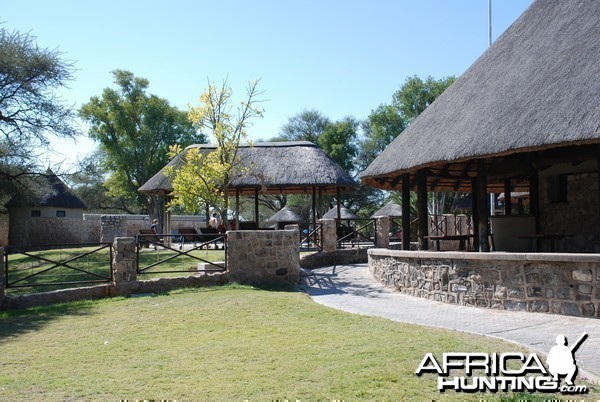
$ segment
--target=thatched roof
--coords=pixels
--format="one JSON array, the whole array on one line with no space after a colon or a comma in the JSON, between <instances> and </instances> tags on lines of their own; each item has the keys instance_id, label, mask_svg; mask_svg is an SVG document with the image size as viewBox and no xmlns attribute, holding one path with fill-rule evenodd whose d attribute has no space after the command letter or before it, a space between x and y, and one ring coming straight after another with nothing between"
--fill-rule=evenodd
<instances>
[{"instance_id":1,"label":"thatched roof","mask_svg":"<svg viewBox=\"0 0 600 402\"><path fill-rule=\"evenodd\" d=\"M363 183L380 188L397 188L397 177L403 173L413 173L422 168L437 168L430 173L438 173L438 179L449 179L446 183L429 181L430 185L444 187L461 186L451 177L461 175L463 179L474 176L474 166L467 163L451 168L439 168L445 164L465 162L477 158L508 155L560 147L600 143L600 0L536 0L485 53L376 158L361 176Z\"/></svg>"},{"instance_id":2,"label":"thatched roof","mask_svg":"<svg viewBox=\"0 0 600 402\"><path fill-rule=\"evenodd\" d=\"M296 142L272 142L256 143L251 146L242 143L239 148L239 153L243 165L248 168L248 173L242 177L233 180L231 194L235 195L235 189L238 188L242 194L254 194L254 188L267 189L261 194L277 194L281 193L294 194L310 194L314 188L320 188L323 194L335 194L338 187L341 192L355 191L358 187L358 183L322 150L310 142L300 141ZM164 167L138 190L142 192L166 194L172 191L171 181L164 175ZM175 168L182 165L182 156L189 149L193 147L207 153L213 151L217 146L210 144L191 145L167 164Z\"/></svg>"},{"instance_id":3,"label":"thatched roof","mask_svg":"<svg viewBox=\"0 0 600 402\"><path fill-rule=\"evenodd\" d=\"M380 209L374 213L372 214L371 218L373 218L379 216L398 217L402 216L402 207L395 202L394 201L390 201L384 206Z\"/></svg>"},{"instance_id":4,"label":"thatched roof","mask_svg":"<svg viewBox=\"0 0 600 402\"><path fill-rule=\"evenodd\" d=\"M287 207L283 207L283 208L269 218L266 222L269 223L276 223L285 222L298 223L303 222L304 219L294 211Z\"/></svg>"},{"instance_id":5,"label":"thatched roof","mask_svg":"<svg viewBox=\"0 0 600 402\"><path fill-rule=\"evenodd\" d=\"M8 207L25 206L48 207L53 207L79 209L87 209L87 205L74 193L66 185L55 173L48 169L46 173L38 177L39 185L38 189L43 192L37 199L25 201L14 196L6 205Z\"/></svg>"},{"instance_id":6,"label":"thatched roof","mask_svg":"<svg viewBox=\"0 0 600 402\"><path fill-rule=\"evenodd\" d=\"M343 206L341 206L340 211L340 219L352 220L356 220L360 218L359 217L347 208ZM338 217L338 212L337 207L333 207L333 208L323 215L323 219L337 219Z\"/></svg>"}]
</instances>

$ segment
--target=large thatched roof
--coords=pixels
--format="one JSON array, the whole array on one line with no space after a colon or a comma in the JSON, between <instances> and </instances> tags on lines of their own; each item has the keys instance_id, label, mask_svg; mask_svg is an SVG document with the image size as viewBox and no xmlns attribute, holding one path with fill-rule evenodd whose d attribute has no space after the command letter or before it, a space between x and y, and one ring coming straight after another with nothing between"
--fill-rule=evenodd
<instances>
[{"instance_id":1,"label":"large thatched roof","mask_svg":"<svg viewBox=\"0 0 600 402\"><path fill-rule=\"evenodd\" d=\"M67 186L55 173L48 169L44 175L41 175L36 179L39 184L38 190L40 191L40 195L34 199L26 200L18 197L14 197L5 205L9 207L24 206L51 207L81 209L87 209L87 205L70 189Z\"/></svg>"},{"instance_id":2,"label":"large thatched roof","mask_svg":"<svg viewBox=\"0 0 600 402\"><path fill-rule=\"evenodd\" d=\"M338 187L341 192L355 191L359 185L349 175L322 150L310 142L300 141L298 142L272 142L256 143L251 146L244 144L240 145L239 152L242 164L248 168L247 174L233 180L231 194L235 193L236 188L240 190L240 194L254 194L254 189L259 188L264 189L263 194L293 193L300 194L310 194L314 188L319 188L323 194L335 194ZM172 191L171 181L164 175L164 167L138 190L142 192L165 194ZM176 168L182 164L182 156L189 148L196 147L207 153L213 151L217 146L209 144L191 145L179 155L169 162L168 166Z\"/></svg>"},{"instance_id":3,"label":"large thatched roof","mask_svg":"<svg viewBox=\"0 0 600 402\"><path fill-rule=\"evenodd\" d=\"M578 149L575 145L600 144L600 0L536 0L526 11L485 53L376 158L361 176L363 183L380 188L397 188L398 176L403 173L413 173L422 168L430 168L431 176L439 175L428 185L457 189L461 186L459 176L464 180L474 175L474 165L466 162L475 158L507 156L525 152L543 152L547 149L571 146L575 155Z\"/></svg>"}]
</instances>

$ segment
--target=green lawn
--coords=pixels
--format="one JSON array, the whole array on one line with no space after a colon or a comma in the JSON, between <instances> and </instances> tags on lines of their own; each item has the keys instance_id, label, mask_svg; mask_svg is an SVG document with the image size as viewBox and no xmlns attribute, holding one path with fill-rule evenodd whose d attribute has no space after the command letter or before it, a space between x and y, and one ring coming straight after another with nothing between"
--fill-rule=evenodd
<instances>
[{"instance_id":1,"label":"green lawn","mask_svg":"<svg viewBox=\"0 0 600 402\"><path fill-rule=\"evenodd\" d=\"M290 400L377 399L382 400L481 399L499 399L495 394L440 394L436 388L436 377L428 375L419 378L413 374L426 352L488 352L519 351L514 344L467 334L398 323L383 319L360 316L334 310L312 302L305 294L291 291L272 291L233 286L183 290L164 295L112 299L64 304L22 311L0 312L0 400L130 400L153 399L204 400Z\"/></svg>"}]
</instances>

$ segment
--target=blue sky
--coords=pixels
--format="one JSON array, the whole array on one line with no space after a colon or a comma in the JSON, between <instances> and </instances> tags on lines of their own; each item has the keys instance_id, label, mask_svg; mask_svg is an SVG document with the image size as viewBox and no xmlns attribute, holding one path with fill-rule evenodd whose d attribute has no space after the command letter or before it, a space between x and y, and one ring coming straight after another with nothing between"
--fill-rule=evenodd
<instances>
[{"instance_id":1,"label":"blue sky","mask_svg":"<svg viewBox=\"0 0 600 402\"><path fill-rule=\"evenodd\" d=\"M113 84L111 70L125 69L150 80L149 92L165 98L173 105L187 111L188 104L195 104L208 79L219 83L227 77L235 100L242 100L248 80L261 79L265 113L249 131L253 140L272 138L290 117L306 109L316 109L335 121L350 115L362 120L380 104L390 102L393 93L411 76L439 78L463 73L488 47L488 0L307 0L204 1L198 0L145 1L131 0L0 0L0 20L5 28L29 33L37 38L38 46L61 50L64 59L73 61L77 69L74 80L61 94L67 102L78 107ZM493 38L497 37L531 4L533 0L492 0ZM63 170L95 146L90 140L81 139L76 143L70 141L54 142L55 152L48 152L48 164L64 161Z\"/></svg>"}]
</instances>

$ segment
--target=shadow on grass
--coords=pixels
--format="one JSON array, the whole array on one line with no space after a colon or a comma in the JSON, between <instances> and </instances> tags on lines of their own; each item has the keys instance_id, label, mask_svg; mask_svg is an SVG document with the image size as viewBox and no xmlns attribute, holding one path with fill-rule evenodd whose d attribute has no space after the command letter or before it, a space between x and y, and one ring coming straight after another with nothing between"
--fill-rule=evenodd
<instances>
[{"instance_id":1,"label":"shadow on grass","mask_svg":"<svg viewBox=\"0 0 600 402\"><path fill-rule=\"evenodd\" d=\"M82 301L63 303L16 310L0 311L0 343L11 337L15 337L30 332L39 330L56 318L67 316L76 316L89 315L97 301Z\"/></svg>"}]
</instances>

